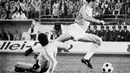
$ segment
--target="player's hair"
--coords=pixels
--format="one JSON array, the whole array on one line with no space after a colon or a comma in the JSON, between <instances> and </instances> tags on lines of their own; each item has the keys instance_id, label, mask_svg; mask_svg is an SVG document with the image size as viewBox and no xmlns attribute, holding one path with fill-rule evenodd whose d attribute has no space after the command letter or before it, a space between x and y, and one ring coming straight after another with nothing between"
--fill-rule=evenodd
<instances>
[{"instance_id":1,"label":"player's hair","mask_svg":"<svg viewBox=\"0 0 130 73\"><path fill-rule=\"evenodd\" d=\"M39 43L43 46L46 46L49 42L47 35L43 33L40 33L38 37L38 39Z\"/></svg>"},{"instance_id":2,"label":"player's hair","mask_svg":"<svg viewBox=\"0 0 130 73\"><path fill-rule=\"evenodd\" d=\"M91 1L94 2L96 0L86 0L89 4Z\"/></svg>"}]
</instances>

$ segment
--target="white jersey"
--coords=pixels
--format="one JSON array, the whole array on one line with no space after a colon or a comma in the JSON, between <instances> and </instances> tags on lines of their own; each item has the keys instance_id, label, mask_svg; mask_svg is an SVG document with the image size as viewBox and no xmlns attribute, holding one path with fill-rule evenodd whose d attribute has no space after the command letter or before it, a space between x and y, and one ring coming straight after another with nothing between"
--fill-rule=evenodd
<instances>
[{"instance_id":1,"label":"white jersey","mask_svg":"<svg viewBox=\"0 0 130 73\"><path fill-rule=\"evenodd\" d=\"M77 18L76 16L75 22L79 24L85 31L87 30L89 25L90 25L90 22L85 20L84 20L86 16L92 17L92 10L93 10L88 4L84 4L81 8L79 12Z\"/></svg>"}]
</instances>

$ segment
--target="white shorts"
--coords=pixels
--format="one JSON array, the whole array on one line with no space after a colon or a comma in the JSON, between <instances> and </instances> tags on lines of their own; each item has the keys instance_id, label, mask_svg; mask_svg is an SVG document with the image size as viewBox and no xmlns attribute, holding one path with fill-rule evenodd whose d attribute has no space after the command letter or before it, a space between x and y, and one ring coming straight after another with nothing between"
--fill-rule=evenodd
<instances>
[{"instance_id":1,"label":"white shorts","mask_svg":"<svg viewBox=\"0 0 130 73\"><path fill-rule=\"evenodd\" d=\"M84 37L86 34L82 27L80 26L76 23L72 24L71 24L68 30L68 32L74 39L75 40L79 40L79 39Z\"/></svg>"}]
</instances>

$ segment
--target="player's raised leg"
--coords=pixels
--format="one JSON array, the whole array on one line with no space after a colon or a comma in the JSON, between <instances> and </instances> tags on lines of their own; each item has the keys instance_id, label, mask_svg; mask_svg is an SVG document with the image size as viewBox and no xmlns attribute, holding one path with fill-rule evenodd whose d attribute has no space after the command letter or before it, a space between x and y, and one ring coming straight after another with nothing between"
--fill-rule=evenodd
<instances>
[{"instance_id":1,"label":"player's raised leg","mask_svg":"<svg viewBox=\"0 0 130 73\"><path fill-rule=\"evenodd\" d=\"M73 48L73 45L71 44L61 42L57 41L54 41L56 42L52 42L56 44L58 49L64 49L68 51Z\"/></svg>"},{"instance_id":2,"label":"player's raised leg","mask_svg":"<svg viewBox=\"0 0 130 73\"><path fill-rule=\"evenodd\" d=\"M90 59L93 55L98 49L98 48L101 44L102 43L102 39L96 35L92 34L88 34L87 32L86 36L80 39L79 40L79 41L88 42L93 42L92 46L91 44L91 49L90 47L87 53L84 57L85 58L81 59L81 62L85 64L90 68L93 68L90 62Z\"/></svg>"},{"instance_id":3,"label":"player's raised leg","mask_svg":"<svg viewBox=\"0 0 130 73\"><path fill-rule=\"evenodd\" d=\"M57 38L56 41L64 42L71 39L73 37L67 32L65 33L64 33Z\"/></svg>"}]
</instances>

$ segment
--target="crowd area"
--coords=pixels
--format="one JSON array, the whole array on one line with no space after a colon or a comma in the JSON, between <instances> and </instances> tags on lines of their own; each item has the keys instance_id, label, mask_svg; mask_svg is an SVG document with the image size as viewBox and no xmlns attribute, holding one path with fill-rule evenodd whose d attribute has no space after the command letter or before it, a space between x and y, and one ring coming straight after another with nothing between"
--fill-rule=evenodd
<instances>
[{"instance_id":1,"label":"crowd area","mask_svg":"<svg viewBox=\"0 0 130 73\"><path fill-rule=\"evenodd\" d=\"M96 35L102 38L104 42L105 41L113 41L118 42L116 41L121 42L119 41L125 42L129 42L130 40L130 30L126 29L129 27L126 25L118 25L120 24L116 25L99 25L91 24L86 32L87 33L95 34ZM16 41L21 40L33 40L33 41L37 40L38 34L41 32L37 30L39 30L39 26L36 25L39 25L39 22L35 22L37 23L32 23L32 24L28 30L28 32L24 32L20 33L17 28L16 31L15 29L13 33L10 33L12 32L6 30L6 33L3 28L2 30L1 28L0 35L0 40L14 40L14 41L18 40ZM53 29L49 31L44 32L47 36L48 34L48 38L51 40L53 40L59 37L63 32L63 27L65 27L58 23L55 23Z\"/></svg>"},{"instance_id":2,"label":"crowd area","mask_svg":"<svg viewBox=\"0 0 130 73\"><path fill-rule=\"evenodd\" d=\"M78 12L80 8L84 3L84 0L52 0L51 4L50 1L51 0L47 0L41 5L43 5L43 9L45 14L43 15L48 15L50 14L55 15L59 17L65 18L67 17L71 18L75 18L78 13ZM95 8L94 13L94 15L98 16L106 14L114 15L118 14L116 15L124 14L128 14L129 16L130 12L130 1L128 0L101 0L101 1L98 8ZM53 7L50 7L51 6Z\"/></svg>"},{"instance_id":3,"label":"crowd area","mask_svg":"<svg viewBox=\"0 0 130 73\"><path fill-rule=\"evenodd\" d=\"M0 40L8 40L12 41L21 40L21 36L22 34L17 30L19 29L15 29L14 32L11 32L4 29L0 29Z\"/></svg>"},{"instance_id":4,"label":"crowd area","mask_svg":"<svg viewBox=\"0 0 130 73\"><path fill-rule=\"evenodd\" d=\"M41 15L52 15L57 16L63 18L75 18L78 13L78 12L80 8L84 3L85 0L0 0L0 19L21 19L34 18L38 18L40 14ZM128 14L129 16L130 12L130 1L128 0L101 0L100 5L99 3L99 7L94 9L94 15L99 16L105 14L109 14L113 15L118 14L116 15L124 14Z\"/></svg>"},{"instance_id":5,"label":"crowd area","mask_svg":"<svg viewBox=\"0 0 130 73\"><path fill-rule=\"evenodd\" d=\"M123 26L119 25L113 25L110 29L110 26L106 25L107 26L102 26L101 24L100 29L101 30L98 30L96 25L92 25L94 26L90 26L89 28L90 29L85 32L90 33L91 33L96 35L102 38L103 41L112 41L121 42L119 41L123 42L127 42L130 41L130 31L128 30L126 25ZM94 27L93 28L93 29L90 28Z\"/></svg>"},{"instance_id":6,"label":"crowd area","mask_svg":"<svg viewBox=\"0 0 130 73\"><path fill-rule=\"evenodd\" d=\"M80 8L84 3L84 0L0 0L0 19L13 19L18 20L16 19L26 20L26 19L39 17L39 13L41 10L41 14L46 15L52 15L57 16L61 18L75 18L78 13L78 12ZM92 25L88 28L90 29L86 31L86 33L90 33L95 34L102 38L105 41L130 41L130 32L127 28L127 25L122 26L119 24L112 26L111 30L110 27L111 26L102 26L98 27L99 28L98 30L96 25ZM113 15L118 14L116 15L125 14L130 14L130 0L101 0L101 1L98 8L94 9L93 15L95 16L100 15L98 16L105 14L109 14ZM9 31L5 32L4 28L3 30L2 28L0 31L0 40L23 40L22 35L17 29L12 33ZM52 40L53 40L60 36L62 33L61 25L56 25L58 24L54 25L54 30L53 28L52 33L49 38ZM31 25L28 32L30 35L30 40L36 40L36 36L37 32L34 33L34 29L33 31L34 25ZM49 34L47 33L46 33L47 35ZM94 29L91 29L92 28Z\"/></svg>"},{"instance_id":7,"label":"crowd area","mask_svg":"<svg viewBox=\"0 0 130 73\"><path fill-rule=\"evenodd\" d=\"M39 12L37 5L41 4L39 2L38 4L39 0L37 3L37 0L32 1L34 0L0 0L0 19L19 19L23 20L29 18L34 18Z\"/></svg>"}]
</instances>

